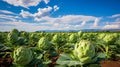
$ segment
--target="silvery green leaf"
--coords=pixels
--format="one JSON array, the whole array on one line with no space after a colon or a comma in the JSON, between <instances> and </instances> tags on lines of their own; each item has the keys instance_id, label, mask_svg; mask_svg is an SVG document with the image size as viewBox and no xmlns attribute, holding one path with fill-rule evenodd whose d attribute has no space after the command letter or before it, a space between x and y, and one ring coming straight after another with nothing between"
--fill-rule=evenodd
<instances>
[{"instance_id":1,"label":"silvery green leaf","mask_svg":"<svg viewBox=\"0 0 120 67\"><path fill-rule=\"evenodd\" d=\"M57 62L57 64L70 66L75 65L81 65L82 63L78 61L72 59L69 54L61 54L59 58L56 62Z\"/></svg>"}]
</instances>

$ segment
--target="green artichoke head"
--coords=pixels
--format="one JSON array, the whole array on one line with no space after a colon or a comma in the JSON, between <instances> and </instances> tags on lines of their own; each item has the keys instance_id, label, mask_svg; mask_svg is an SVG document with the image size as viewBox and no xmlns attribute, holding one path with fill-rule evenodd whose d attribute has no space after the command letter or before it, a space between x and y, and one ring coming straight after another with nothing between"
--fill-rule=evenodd
<instances>
[{"instance_id":1,"label":"green artichoke head","mask_svg":"<svg viewBox=\"0 0 120 67\"><path fill-rule=\"evenodd\" d=\"M13 53L13 55L14 63L18 65L25 65L29 64L32 60L33 59L33 55L31 54L33 54L31 50L29 48L25 47L20 47L16 49L15 49Z\"/></svg>"},{"instance_id":2,"label":"green artichoke head","mask_svg":"<svg viewBox=\"0 0 120 67\"><path fill-rule=\"evenodd\" d=\"M118 35L114 33L115 34L107 34L103 39L103 41L107 43L107 44L111 44L115 42L117 38Z\"/></svg>"},{"instance_id":3,"label":"green artichoke head","mask_svg":"<svg viewBox=\"0 0 120 67\"><path fill-rule=\"evenodd\" d=\"M14 33L18 35L19 33L20 32L16 29L12 29L10 32L10 33Z\"/></svg>"},{"instance_id":4,"label":"green artichoke head","mask_svg":"<svg viewBox=\"0 0 120 67\"><path fill-rule=\"evenodd\" d=\"M40 38L40 40L38 42L37 47L40 49L48 49L52 46L51 45L47 38L45 37L44 37Z\"/></svg>"},{"instance_id":5,"label":"green artichoke head","mask_svg":"<svg viewBox=\"0 0 120 67\"><path fill-rule=\"evenodd\" d=\"M77 40L76 36L74 35L76 34L71 34L69 37L69 42L71 43L75 43Z\"/></svg>"},{"instance_id":6,"label":"green artichoke head","mask_svg":"<svg viewBox=\"0 0 120 67\"><path fill-rule=\"evenodd\" d=\"M85 40L81 40L78 44L76 44L74 49L73 52L74 58L81 62L82 63L88 63L92 62L94 57L96 56L95 49L94 45L89 41Z\"/></svg>"},{"instance_id":7,"label":"green artichoke head","mask_svg":"<svg viewBox=\"0 0 120 67\"><path fill-rule=\"evenodd\" d=\"M57 43L59 43L60 39L60 36L57 34L53 36L52 41L52 42Z\"/></svg>"},{"instance_id":8,"label":"green artichoke head","mask_svg":"<svg viewBox=\"0 0 120 67\"><path fill-rule=\"evenodd\" d=\"M18 35L14 33L9 33L7 37L7 40L11 42L12 43L13 43L17 42L18 38Z\"/></svg>"}]
</instances>

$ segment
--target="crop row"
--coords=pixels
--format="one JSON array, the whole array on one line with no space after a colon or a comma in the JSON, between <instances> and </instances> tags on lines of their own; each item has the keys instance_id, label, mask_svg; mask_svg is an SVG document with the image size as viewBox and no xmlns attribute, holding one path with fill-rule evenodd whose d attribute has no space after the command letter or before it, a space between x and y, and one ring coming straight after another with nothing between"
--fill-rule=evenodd
<instances>
[{"instance_id":1,"label":"crop row","mask_svg":"<svg viewBox=\"0 0 120 67\"><path fill-rule=\"evenodd\" d=\"M116 57L120 57L120 33L102 32L81 32L83 31L75 32L53 32L50 33L46 32L20 32L16 29L14 29L7 33L3 32L0 33L0 56L1 58L5 58L8 54L12 58L11 62L11 66L14 67L19 67L17 66L24 67L99 67L101 66L100 63L102 60L112 60ZM1 66L4 64L0 63ZM9 51L6 51L7 50Z\"/></svg>"}]
</instances>

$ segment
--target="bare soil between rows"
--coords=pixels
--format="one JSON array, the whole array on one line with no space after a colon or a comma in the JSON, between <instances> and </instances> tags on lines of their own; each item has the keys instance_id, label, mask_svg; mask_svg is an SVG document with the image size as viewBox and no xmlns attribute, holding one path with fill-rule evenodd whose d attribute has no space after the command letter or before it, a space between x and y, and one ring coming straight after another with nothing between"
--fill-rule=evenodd
<instances>
[{"instance_id":1,"label":"bare soil between rows","mask_svg":"<svg viewBox=\"0 0 120 67\"><path fill-rule=\"evenodd\" d=\"M103 60L100 62L100 66L103 67L120 67L120 57L115 57L114 59L110 60ZM12 65L13 59L9 56L11 55L8 55L4 58L0 58L0 67L11 67ZM52 63L49 64L49 67L54 67L56 64L56 60L57 60L59 56L55 56L57 57L51 57ZM36 66L37 65L33 66L36 67Z\"/></svg>"}]
</instances>

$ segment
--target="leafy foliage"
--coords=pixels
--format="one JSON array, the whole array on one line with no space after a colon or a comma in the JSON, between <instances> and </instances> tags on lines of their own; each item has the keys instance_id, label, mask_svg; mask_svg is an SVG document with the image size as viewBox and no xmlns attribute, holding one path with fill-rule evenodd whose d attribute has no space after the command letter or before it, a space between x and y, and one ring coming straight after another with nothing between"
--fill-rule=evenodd
<instances>
[{"instance_id":1,"label":"leafy foliage","mask_svg":"<svg viewBox=\"0 0 120 67\"><path fill-rule=\"evenodd\" d=\"M31 66L35 67L49 67L50 64L55 63L53 64L57 67L65 67L69 66L74 67L74 66L79 67L99 67L99 63L101 60L110 59L111 59L116 56L120 56L120 33L114 32L85 32L81 31L77 32L32 32L18 31L17 29L13 29L9 32L0 32L0 51L2 51L10 50L10 52L4 52L4 55L3 54L3 52L0 52L1 57L2 56L6 55L7 54L11 54L11 58L12 57L14 62L13 65L15 64L20 65L27 67ZM55 56L58 59L53 60Z\"/></svg>"}]
</instances>

